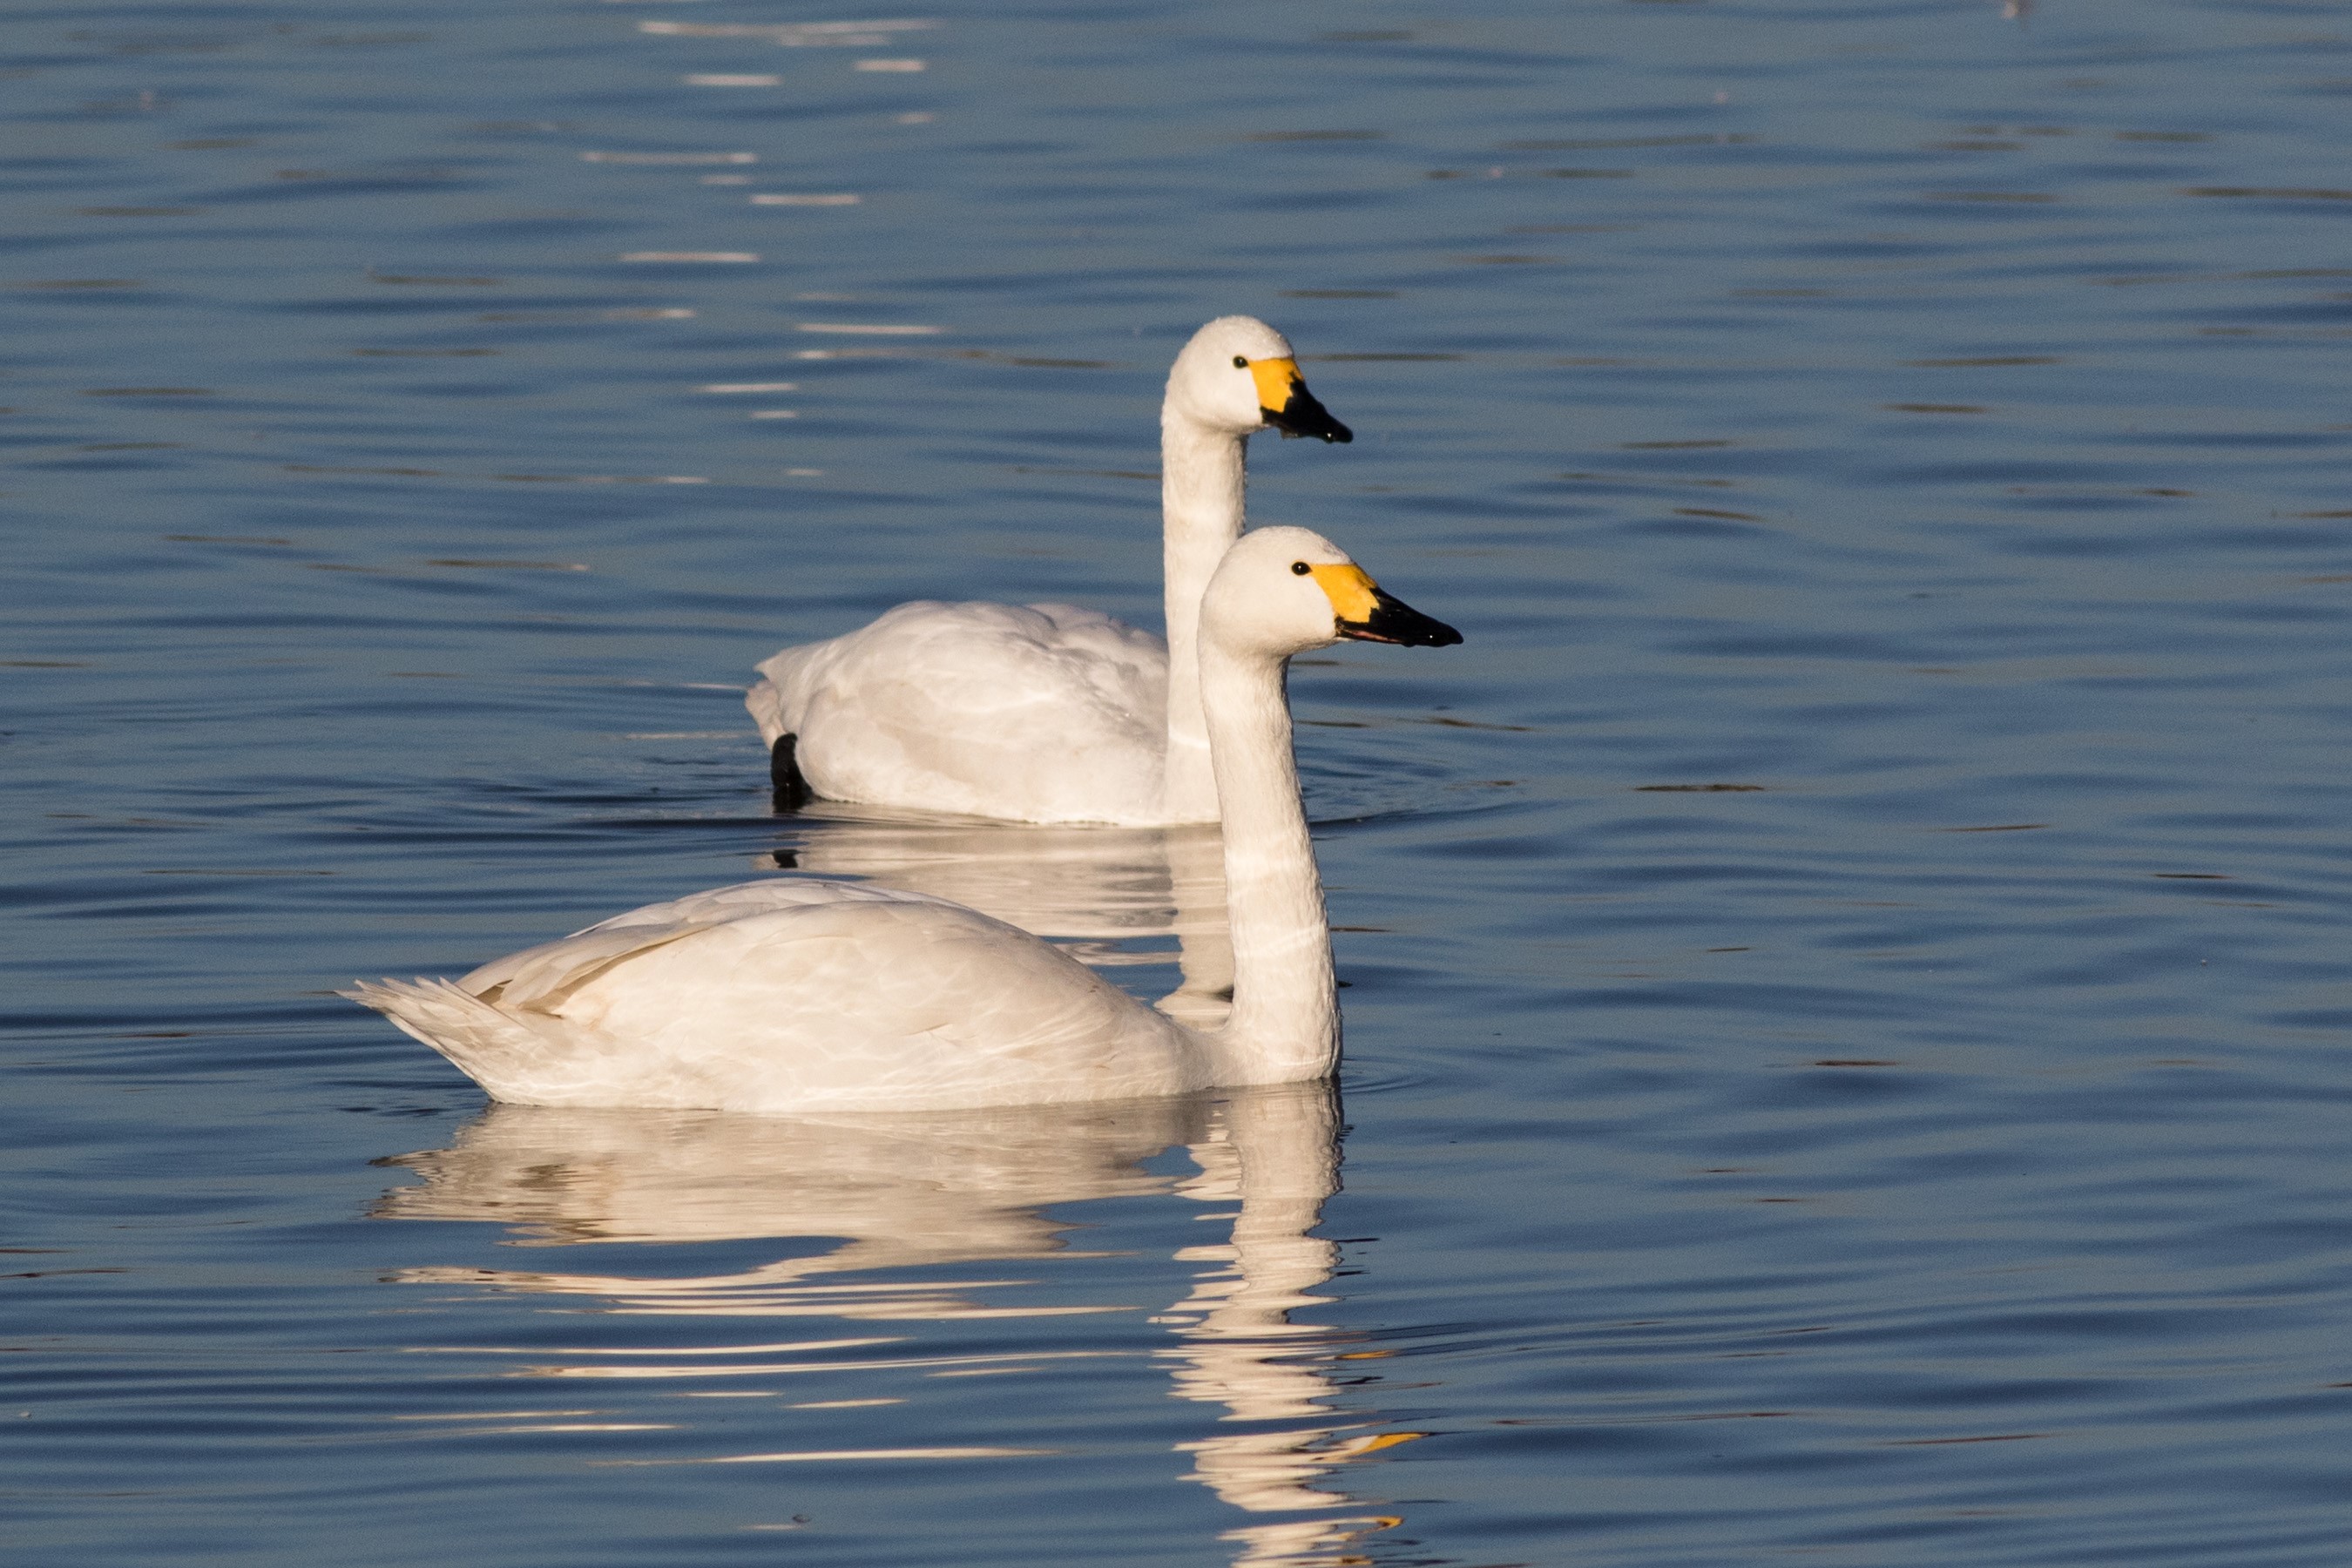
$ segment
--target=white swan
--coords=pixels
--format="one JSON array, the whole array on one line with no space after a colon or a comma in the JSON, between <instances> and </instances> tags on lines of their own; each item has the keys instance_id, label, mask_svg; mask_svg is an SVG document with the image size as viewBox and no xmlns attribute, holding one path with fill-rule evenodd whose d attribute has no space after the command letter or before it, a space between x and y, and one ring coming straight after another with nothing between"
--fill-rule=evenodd
<instances>
[{"instance_id":1,"label":"white swan","mask_svg":"<svg viewBox=\"0 0 2352 1568\"><path fill-rule=\"evenodd\" d=\"M1200 672L1220 802L1234 969L1233 1009L1223 1028L1195 1029L1131 997L1040 938L949 901L856 883L777 879L722 888L623 914L561 941L498 960L456 981L362 983L346 993L447 1057L498 1099L540 1104L728 1110L767 1113L942 1108L1108 1100L1323 1078L1336 1067L1340 1036L1327 918L1296 773L1285 682L1288 658L1345 637L1431 647L1459 642L1460 634L1391 598L1327 539L1284 526L1249 533L1229 551L1202 601Z\"/></svg>"},{"instance_id":2,"label":"white swan","mask_svg":"<svg viewBox=\"0 0 2352 1568\"><path fill-rule=\"evenodd\" d=\"M769 747L779 807L788 808L809 796L1033 822L1141 826L1215 820L1217 810L1196 681L1193 646L1201 592L1244 525L1246 437L1263 428L1343 443L1353 437L1307 390L1287 340L1261 320L1233 315L1206 323L1178 354L1168 381L1161 416L1165 641L1094 611L1061 605L918 602L898 605L864 628L827 641L786 648L765 661L745 701Z\"/></svg>"}]
</instances>

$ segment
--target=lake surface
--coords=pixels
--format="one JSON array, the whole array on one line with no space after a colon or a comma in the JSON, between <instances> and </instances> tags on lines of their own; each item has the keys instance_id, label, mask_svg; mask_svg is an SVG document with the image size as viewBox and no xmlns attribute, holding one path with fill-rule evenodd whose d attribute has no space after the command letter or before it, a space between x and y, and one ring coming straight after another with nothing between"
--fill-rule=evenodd
<instances>
[{"instance_id":1,"label":"lake surface","mask_svg":"<svg viewBox=\"0 0 2352 1568\"><path fill-rule=\"evenodd\" d=\"M2350 20L2322 3L1541 3L950 6L879 18L743 1L124 5L18 6L0 53L5 880L0 1531L37 1564L2339 1564L2352 1550L2352 482ZM932 887L1030 921L1146 997L1173 991L1216 939L1215 884L1186 836L1026 832L831 809L777 818L740 696L754 660L918 595L1066 599L1157 623L1156 405L1169 358L1200 321L1235 310L1275 321L1355 445L1256 441L1253 518L1318 527L1469 641L1436 654L1345 646L1295 671L1301 756L1349 990L1340 1084L1078 1110L814 1122L499 1109L436 1057L331 993L356 975L451 973L636 904L782 868Z\"/></svg>"}]
</instances>

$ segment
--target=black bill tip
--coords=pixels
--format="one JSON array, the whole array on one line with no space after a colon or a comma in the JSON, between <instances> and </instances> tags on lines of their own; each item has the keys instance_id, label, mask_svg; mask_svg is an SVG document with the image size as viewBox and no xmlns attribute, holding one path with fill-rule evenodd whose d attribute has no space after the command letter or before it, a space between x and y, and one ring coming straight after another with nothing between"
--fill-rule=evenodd
<instances>
[{"instance_id":1,"label":"black bill tip","mask_svg":"<svg viewBox=\"0 0 2352 1568\"><path fill-rule=\"evenodd\" d=\"M1360 622L1339 621L1337 629L1343 638L1412 647L1444 647L1460 644L1465 640L1459 630L1410 607L1382 590L1374 589L1374 610Z\"/></svg>"},{"instance_id":2,"label":"black bill tip","mask_svg":"<svg viewBox=\"0 0 2352 1568\"><path fill-rule=\"evenodd\" d=\"M1344 444L1352 442L1352 430L1336 418L1300 383L1294 381L1282 409L1262 409L1265 419L1286 439L1311 437L1328 443Z\"/></svg>"}]
</instances>

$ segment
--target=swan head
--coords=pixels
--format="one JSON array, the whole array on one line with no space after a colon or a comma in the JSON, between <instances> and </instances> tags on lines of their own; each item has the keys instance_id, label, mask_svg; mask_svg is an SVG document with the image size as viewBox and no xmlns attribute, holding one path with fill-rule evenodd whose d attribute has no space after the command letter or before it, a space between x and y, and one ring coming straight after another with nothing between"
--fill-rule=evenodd
<instances>
[{"instance_id":1,"label":"swan head","mask_svg":"<svg viewBox=\"0 0 2352 1568\"><path fill-rule=\"evenodd\" d=\"M1339 547L1313 531L1289 526L1265 526L1247 533L1228 551L1207 588L1202 605L1202 637L1225 648L1285 658L1348 638L1417 647L1445 647L1464 641L1460 632L1408 606L1383 590Z\"/></svg>"},{"instance_id":2,"label":"swan head","mask_svg":"<svg viewBox=\"0 0 2352 1568\"><path fill-rule=\"evenodd\" d=\"M1271 326L1256 318L1236 315L1213 320L1197 331L1177 356L1167 385L1166 415L1238 437L1271 426L1286 437L1313 437L1328 443L1349 443L1353 432L1335 418L1307 390L1289 342Z\"/></svg>"}]
</instances>

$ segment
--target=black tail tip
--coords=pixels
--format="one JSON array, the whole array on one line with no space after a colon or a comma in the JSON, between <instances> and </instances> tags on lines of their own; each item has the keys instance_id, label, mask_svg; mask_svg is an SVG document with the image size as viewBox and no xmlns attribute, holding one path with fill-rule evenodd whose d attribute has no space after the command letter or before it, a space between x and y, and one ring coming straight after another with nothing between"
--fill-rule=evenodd
<instances>
[{"instance_id":1,"label":"black tail tip","mask_svg":"<svg viewBox=\"0 0 2352 1568\"><path fill-rule=\"evenodd\" d=\"M770 760L772 811L777 815L790 815L797 812L813 798L813 793L796 761L797 736L788 733L780 737L772 746Z\"/></svg>"}]
</instances>

